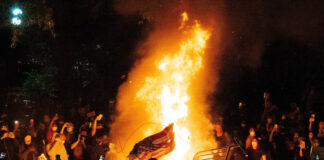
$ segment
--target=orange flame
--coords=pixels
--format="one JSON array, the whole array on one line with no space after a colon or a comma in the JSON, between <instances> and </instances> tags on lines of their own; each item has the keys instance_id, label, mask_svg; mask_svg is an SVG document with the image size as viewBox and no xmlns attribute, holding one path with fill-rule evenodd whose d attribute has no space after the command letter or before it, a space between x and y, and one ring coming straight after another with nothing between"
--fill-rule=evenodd
<instances>
[{"instance_id":1,"label":"orange flame","mask_svg":"<svg viewBox=\"0 0 324 160\"><path fill-rule=\"evenodd\" d=\"M174 123L175 141L176 145L173 152L163 158L169 160L192 160L195 153L206 148L215 147L215 142L210 132L212 126L206 115L202 110L194 107L206 107L205 104L197 104L201 102L195 102L195 94L193 90L192 82L198 78L197 75L203 67L203 58L205 53L206 45L211 33L207 30L202 28L196 20L192 26L185 24L189 19L187 13L183 13L181 25L179 29L181 29L183 36L179 41L177 47L171 47L175 44L169 44L171 49L159 50L151 57L142 62L138 69L134 69L128 80L129 83L122 86L120 90L124 90L123 95L119 94L118 101L118 107L124 105L132 105L137 107L122 107L123 109L119 110L120 114L117 118L115 123L111 126L113 131L125 127L120 125L128 125L133 127L130 131L134 130L135 123L140 121L142 116L146 117L148 122L149 121L159 125L156 127L150 126L150 127L128 135L129 139L124 139L125 146L120 145L122 149L129 151L133 145L144 137L152 134L171 123ZM112 137L124 136L128 134L116 131L112 132ZM132 112L140 117L131 117L125 112ZM144 74L139 71L149 70L151 71ZM126 104L125 99L134 104ZM133 144L128 144L131 140ZM126 89L129 89L127 93ZM118 159L124 159L119 157Z\"/></svg>"},{"instance_id":2,"label":"orange flame","mask_svg":"<svg viewBox=\"0 0 324 160\"><path fill-rule=\"evenodd\" d=\"M180 30L183 29L184 25L185 27L185 24L189 19L187 12L183 12L181 16L182 16L182 20L181 24L179 28Z\"/></svg>"}]
</instances>

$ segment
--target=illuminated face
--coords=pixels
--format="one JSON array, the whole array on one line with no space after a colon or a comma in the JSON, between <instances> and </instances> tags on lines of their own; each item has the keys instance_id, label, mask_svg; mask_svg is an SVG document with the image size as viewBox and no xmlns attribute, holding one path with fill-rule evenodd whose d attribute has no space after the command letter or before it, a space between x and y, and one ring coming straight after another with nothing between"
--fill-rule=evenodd
<instances>
[{"instance_id":1,"label":"illuminated face","mask_svg":"<svg viewBox=\"0 0 324 160\"><path fill-rule=\"evenodd\" d=\"M52 128L52 131L55 132L56 132L58 128L55 124Z\"/></svg>"},{"instance_id":2,"label":"illuminated face","mask_svg":"<svg viewBox=\"0 0 324 160\"><path fill-rule=\"evenodd\" d=\"M298 139L299 137L299 136L298 132L294 132L294 139Z\"/></svg>"},{"instance_id":3,"label":"illuminated face","mask_svg":"<svg viewBox=\"0 0 324 160\"><path fill-rule=\"evenodd\" d=\"M99 139L96 139L96 143L99 145L102 145L103 143L101 138L97 138Z\"/></svg>"},{"instance_id":4,"label":"illuminated face","mask_svg":"<svg viewBox=\"0 0 324 160\"><path fill-rule=\"evenodd\" d=\"M108 145L108 136L106 135L105 134L102 138L103 143L107 143Z\"/></svg>"},{"instance_id":5,"label":"illuminated face","mask_svg":"<svg viewBox=\"0 0 324 160\"><path fill-rule=\"evenodd\" d=\"M50 123L50 119L49 115L45 114L43 118L43 120L46 124Z\"/></svg>"},{"instance_id":6,"label":"illuminated face","mask_svg":"<svg viewBox=\"0 0 324 160\"><path fill-rule=\"evenodd\" d=\"M252 149L255 150L258 148L258 143L257 139L253 139L252 142Z\"/></svg>"},{"instance_id":7,"label":"illuminated face","mask_svg":"<svg viewBox=\"0 0 324 160\"><path fill-rule=\"evenodd\" d=\"M39 125L39 129L42 131L46 130L45 129L45 124L41 123Z\"/></svg>"},{"instance_id":8,"label":"illuminated face","mask_svg":"<svg viewBox=\"0 0 324 160\"><path fill-rule=\"evenodd\" d=\"M8 126L4 125L2 126L1 127L1 131L8 131Z\"/></svg>"},{"instance_id":9,"label":"illuminated face","mask_svg":"<svg viewBox=\"0 0 324 160\"><path fill-rule=\"evenodd\" d=\"M243 103L241 102L239 102L238 106L240 109L243 105Z\"/></svg>"},{"instance_id":10,"label":"illuminated face","mask_svg":"<svg viewBox=\"0 0 324 160\"><path fill-rule=\"evenodd\" d=\"M305 148L305 142L302 140L300 140L299 143L300 148Z\"/></svg>"},{"instance_id":11,"label":"illuminated face","mask_svg":"<svg viewBox=\"0 0 324 160\"><path fill-rule=\"evenodd\" d=\"M250 136L254 137L255 136L255 132L253 128L251 128L249 132Z\"/></svg>"},{"instance_id":12,"label":"illuminated face","mask_svg":"<svg viewBox=\"0 0 324 160\"><path fill-rule=\"evenodd\" d=\"M68 133L72 133L74 128L71 126L72 127L68 127L67 130Z\"/></svg>"},{"instance_id":13,"label":"illuminated face","mask_svg":"<svg viewBox=\"0 0 324 160\"><path fill-rule=\"evenodd\" d=\"M283 120L287 119L286 118L286 115L282 115L281 118Z\"/></svg>"},{"instance_id":14,"label":"illuminated face","mask_svg":"<svg viewBox=\"0 0 324 160\"><path fill-rule=\"evenodd\" d=\"M268 117L267 119L267 123L272 123L272 118Z\"/></svg>"},{"instance_id":15,"label":"illuminated face","mask_svg":"<svg viewBox=\"0 0 324 160\"><path fill-rule=\"evenodd\" d=\"M309 132L309 138L313 138L313 133L311 132Z\"/></svg>"},{"instance_id":16,"label":"illuminated face","mask_svg":"<svg viewBox=\"0 0 324 160\"><path fill-rule=\"evenodd\" d=\"M316 147L320 146L318 145L320 144L318 139L314 139L314 146Z\"/></svg>"},{"instance_id":17,"label":"illuminated face","mask_svg":"<svg viewBox=\"0 0 324 160\"><path fill-rule=\"evenodd\" d=\"M264 92L264 99L269 100L270 98L270 93L266 92Z\"/></svg>"},{"instance_id":18,"label":"illuminated face","mask_svg":"<svg viewBox=\"0 0 324 160\"><path fill-rule=\"evenodd\" d=\"M261 157L261 160L267 160L267 158L265 154L264 153Z\"/></svg>"},{"instance_id":19,"label":"illuminated face","mask_svg":"<svg viewBox=\"0 0 324 160\"><path fill-rule=\"evenodd\" d=\"M319 129L324 129L324 122L322 120L319 124Z\"/></svg>"},{"instance_id":20,"label":"illuminated face","mask_svg":"<svg viewBox=\"0 0 324 160\"><path fill-rule=\"evenodd\" d=\"M292 151L293 150L295 149L295 144L293 142L289 142L288 145L288 150Z\"/></svg>"},{"instance_id":21,"label":"illuminated face","mask_svg":"<svg viewBox=\"0 0 324 160\"><path fill-rule=\"evenodd\" d=\"M244 128L247 126L245 122L241 122L241 127Z\"/></svg>"},{"instance_id":22,"label":"illuminated face","mask_svg":"<svg viewBox=\"0 0 324 160\"><path fill-rule=\"evenodd\" d=\"M85 131L81 131L81 135L83 136L87 136L87 132Z\"/></svg>"},{"instance_id":23,"label":"illuminated face","mask_svg":"<svg viewBox=\"0 0 324 160\"><path fill-rule=\"evenodd\" d=\"M216 123L215 128L216 132L222 132L222 128L221 125L217 124Z\"/></svg>"},{"instance_id":24,"label":"illuminated face","mask_svg":"<svg viewBox=\"0 0 324 160\"><path fill-rule=\"evenodd\" d=\"M24 141L26 145L30 145L31 143L31 137L32 136L29 135L25 136Z\"/></svg>"}]
</instances>

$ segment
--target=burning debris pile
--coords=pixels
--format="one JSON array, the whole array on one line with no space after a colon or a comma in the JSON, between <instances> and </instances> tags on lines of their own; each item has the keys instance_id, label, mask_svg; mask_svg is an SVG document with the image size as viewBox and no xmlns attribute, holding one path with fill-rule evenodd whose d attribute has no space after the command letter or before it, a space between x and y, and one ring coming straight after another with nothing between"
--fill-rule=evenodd
<instances>
[{"instance_id":1,"label":"burning debris pile","mask_svg":"<svg viewBox=\"0 0 324 160\"><path fill-rule=\"evenodd\" d=\"M118 113L112 126L110 135L115 146L110 153L114 159L123 160L128 156L129 159L144 159L155 158L173 160L191 160L196 152L208 148L217 147L212 132L212 126L207 113L209 107L205 100L208 95L200 89L206 87L206 76L201 75L208 75L205 62L206 49L207 43L211 35L212 31L201 27L198 20L191 20L185 11L181 16L181 21L177 28L171 28L169 33L157 30L157 35L150 38L149 54L144 58L138 61L129 75L127 81L120 87L117 99L117 109ZM154 137L159 137L162 133L166 135L157 142Z\"/></svg>"}]
</instances>

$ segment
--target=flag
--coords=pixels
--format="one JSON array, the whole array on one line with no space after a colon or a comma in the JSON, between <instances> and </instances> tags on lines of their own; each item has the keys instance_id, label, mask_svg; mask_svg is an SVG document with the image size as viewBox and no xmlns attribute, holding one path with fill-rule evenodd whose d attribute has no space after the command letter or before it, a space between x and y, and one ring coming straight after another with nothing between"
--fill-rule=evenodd
<instances>
[{"instance_id":1,"label":"flag","mask_svg":"<svg viewBox=\"0 0 324 160\"><path fill-rule=\"evenodd\" d=\"M136 144L135 145L132 150L128 156L128 160L147 160L151 158L159 158L171 152L174 148L175 144L174 139L173 124L174 123L170 124L166 127L160 132L145 138L141 141Z\"/></svg>"}]
</instances>

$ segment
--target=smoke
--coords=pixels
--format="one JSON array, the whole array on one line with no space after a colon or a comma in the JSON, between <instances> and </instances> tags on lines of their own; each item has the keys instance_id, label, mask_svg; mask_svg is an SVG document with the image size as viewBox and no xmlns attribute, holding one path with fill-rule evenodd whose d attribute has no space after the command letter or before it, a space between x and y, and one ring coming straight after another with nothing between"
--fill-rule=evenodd
<instances>
[{"instance_id":1,"label":"smoke","mask_svg":"<svg viewBox=\"0 0 324 160\"><path fill-rule=\"evenodd\" d=\"M282 1L278 0L260 1L250 1L246 2L240 1L230 0L225 2L225 12L227 23L227 29L225 35L227 43L226 49L228 53L232 55L232 61L235 63L240 63L241 65L246 65L252 68L257 68L261 63L261 57L264 50L271 43L274 38L281 37L289 38L313 47L317 47L321 44L324 32L320 24L323 24L324 13L322 9L324 3L320 1L307 1L303 0L293 1Z\"/></svg>"},{"instance_id":2,"label":"smoke","mask_svg":"<svg viewBox=\"0 0 324 160\"><path fill-rule=\"evenodd\" d=\"M262 66L264 53L270 48L275 41L280 40L286 40L307 47L312 50L322 52L324 48L323 49L324 28L322 27L324 23L324 12L323 10L324 2L319 0L312 1L302 0L292 1L270 0L242 1L228 0L224 2L223 13L227 28L223 30L223 36L224 46L221 63L219 87L217 88L219 100L224 104L228 104L233 98L240 87L241 78L248 73L252 73L257 70Z\"/></svg>"},{"instance_id":3,"label":"smoke","mask_svg":"<svg viewBox=\"0 0 324 160\"><path fill-rule=\"evenodd\" d=\"M323 51L324 28L322 27L324 23L324 2L320 0L309 1L305 0L286 1L278 0L267 0L245 1L230 0L222 1L203 0L199 1L189 0L188 1L182 0L158 0L154 1L148 0L131 1L125 0L120 0L115 3L115 7L118 12L125 15L142 13L151 17L157 18L159 22L165 22L161 20L169 20L164 17L170 17L169 13L173 14L181 9L189 9L191 13L195 13L196 19L213 20L218 23L226 23L220 26L227 26L222 28L222 63L222 70L231 76L224 77L227 82L237 79L244 73L245 68L255 70L262 64L262 56L265 49L270 46L273 40L277 38L285 38L296 42L318 51Z\"/></svg>"},{"instance_id":4,"label":"smoke","mask_svg":"<svg viewBox=\"0 0 324 160\"><path fill-rule=\"evenodd\" d=\"M324 23L324 13L323 9L324 5L324 2L319 0L309 1L304 0L304 1L300 0L291 4L287 3L281 4L283 5L281 13L281 16L276 19L275 24L276 30L282 35L290 38L315 50L323 50L324 27L322 27Z\"/></svg>"}]
</instances>

